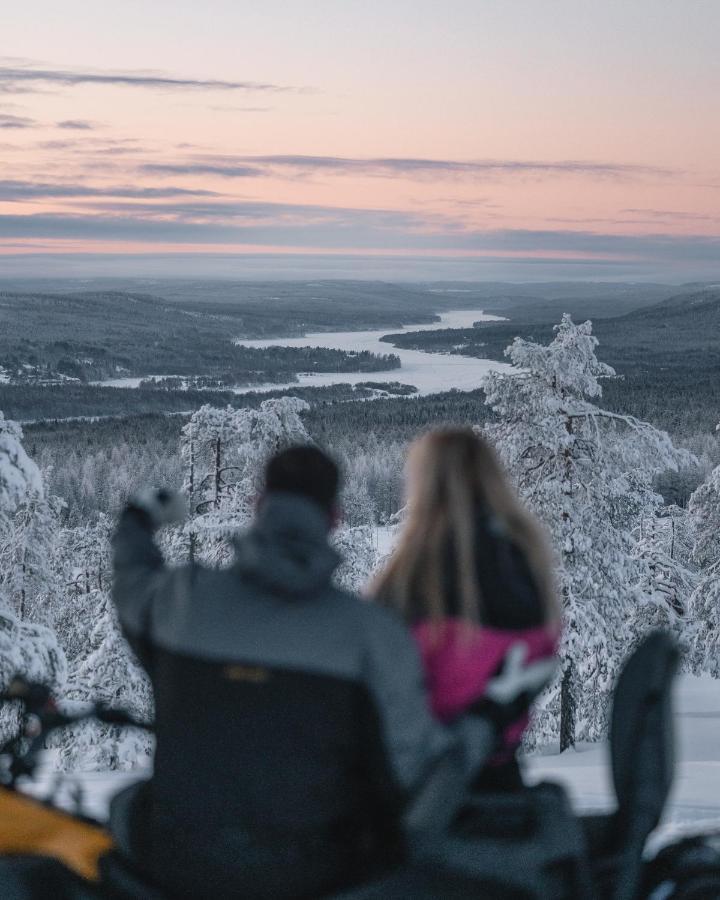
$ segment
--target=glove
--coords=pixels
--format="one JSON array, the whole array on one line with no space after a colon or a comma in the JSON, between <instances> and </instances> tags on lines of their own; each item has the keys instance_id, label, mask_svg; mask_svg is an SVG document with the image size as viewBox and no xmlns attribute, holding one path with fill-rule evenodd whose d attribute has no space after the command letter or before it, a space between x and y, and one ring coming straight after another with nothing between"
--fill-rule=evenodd
<instances>
[{"instance_id":1,"label":"glove","mask_svg":"<svg viewBox=\"0 0 720 900\"><path fill-rule=\"evenodd\" d=\"M146 517L152 529L157 529L165 525L169 525L183 521L186 515L186 509L185 502L182 496L176 492L165 489L146 489L130 497L127 508L139 511Z\"/></svg>"},{"instance_id":2,"label":"glove","mask_svg":"<svg viewBox=\"0 0 720 900\"><path fill-rule=\"evenodd\" d=\"M490 720L500 734L527 712L531 704L551 680L556 669L557 660L553 657L526 664L528 648L524 642L519 641L511 646L504 658L496 675L488 682L484 696L470 708L471 712L481 715Z\"/></svg>"}]
</instances>

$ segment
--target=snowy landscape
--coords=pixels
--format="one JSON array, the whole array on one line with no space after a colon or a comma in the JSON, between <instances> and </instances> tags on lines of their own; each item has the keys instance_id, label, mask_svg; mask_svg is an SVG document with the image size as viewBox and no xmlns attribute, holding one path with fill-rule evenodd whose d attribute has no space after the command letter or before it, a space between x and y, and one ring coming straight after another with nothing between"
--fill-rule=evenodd
<instances>
[{"instance_id":1,"label":"snowy landscape","mask_svg":"<svg viewBox=\"0 0 720 900\"><path fill-rule=\"evenodd\" d=\"M682 673L675 691L679 762L674 792L661 833L720 823L720 708L716 566L720 557L716 520L720 492L714 436L677 439L628 411L603 408L603 387L618 381L588 323L578 325L567 314L558 320L548 342L515 339L504 362L464 354L465 343L439 351L389 347L384 329L315 331L299 337L242 338L229 322L226 345L263 350L314 348L379 356L396 351L401 364L386 371L299 373L294 381L231 388L218 404L214 387L204 391L208 401L195 410L153 416L45 418L22 429L9 419L2 419L0 497L2 508L2 670L6 679L15 669L51 683L65 704L101 700L150 720L153 706L148 683L121 636L109 596L109 540L116 514L130 493L152 482L182 489L191 514L186 522L161 533L161 546L168 559L179 564L191 557L215 566L231 560L230 536L249 523L263 461L273 449L300 440L318 440L340 458L346 471L345 520L333 539L344 557L339 583L361 592L381 560L390 554L402 513L401 475L408 439L447 420L479 426L496 446L525 500L542 520L554 540L566 619L559 677L539 702L526 748L525 766L528 779L553 778L567 785L578 810L607 808L611 801L605 743L610 692L622 661L642 635L655 626L671 630L683 649ZM86 724L58 738L48 748L44 773L32 790L42 791L59 771L82 783L88 810L103 816L109 796L124 782L149 774L151 743L142 733ZM513 328L512 315L486 314L480 306L453 311L448 295L434 320L416 325L409 309L402 334L473 333L481 348L495 327ZM685 502L664 498L661 478L684 472L693 485ZM101 390L142 397L141 375L100 381ZM16 726L15 711L5 708L0 723L6 739ZM164 397L190 397L186 384L164 390ZM561 683L566 680L573 707L563 709ZM707 287L702 296L720 307L718 291ZM327 393L361 386L373 385L357 395ZM558 751L569 721L572 746ZM20 394L26 385L9 384L3 390ZM395 395L393 385L410 386L413 392ZM45 386L47 392L72 390L63 384Z\"/></svg>"}]
</instances>

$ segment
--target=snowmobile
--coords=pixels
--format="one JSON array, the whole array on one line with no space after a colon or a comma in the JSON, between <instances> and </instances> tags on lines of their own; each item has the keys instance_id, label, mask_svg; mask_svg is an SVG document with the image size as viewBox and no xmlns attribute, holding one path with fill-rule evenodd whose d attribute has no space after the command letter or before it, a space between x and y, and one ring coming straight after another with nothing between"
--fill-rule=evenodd
<instances>
[{"instance_id":1,"label":"snowmobile","mask_svg":"<svg viewBox=\"0 0 720 900\"><path fill-rule=\"evenodd\" d=\"M625 664L614 692L609 747L617 809L611 814L579 817L572 812L565 792L560 786L544 782L513 793L477 794L439 773L418 796L405 818L407 863L325 900L451 900L459 898L496 898L500 900L670 900L715 900L720 897L720 835L705 835L668 845L651 861L643 857L646 840L660 820L673 776L673 735L670 691L679 653L669 636L657 631L644 640ZM52 796L40 802L17 791L18 781L34 774L47 737L58 729L89 718L116 725L147 727L124 712L96 705L74 716L58 710L46 688L16 680L4 698L22 705L25 725L22 735L1 752L7 762L0 794L0 897L10 900L31 900L53 896L58 900L87 900L110 897L125 900L171 900L143 879L117 850L107 829L81 814L61 811Z\"/></svg>"}]
</instances>

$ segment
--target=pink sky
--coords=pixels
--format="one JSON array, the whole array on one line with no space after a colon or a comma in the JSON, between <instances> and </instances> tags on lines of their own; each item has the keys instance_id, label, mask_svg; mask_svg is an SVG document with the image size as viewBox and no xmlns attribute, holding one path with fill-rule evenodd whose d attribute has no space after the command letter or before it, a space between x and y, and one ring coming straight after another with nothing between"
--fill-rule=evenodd
<instances>
[{"instance_id":1,"label":"pink sky","mask_svg":"<svg viewBox=\"0 0 720 900\"><path fill-rule=\"evenodd\" d=\"M598 0L448 0L267 2L257 3L128 0L125 4L42 0L19 6L3 24L0 66L0 271L22 255L34 275L48 254L71 258L84 254L243 254L247 253L350 254L457 259L585 260L679 278L720 276L720 60L715 43L720 30L720 4L712 0L681 2Z\"/></svg>"}]
</instances>

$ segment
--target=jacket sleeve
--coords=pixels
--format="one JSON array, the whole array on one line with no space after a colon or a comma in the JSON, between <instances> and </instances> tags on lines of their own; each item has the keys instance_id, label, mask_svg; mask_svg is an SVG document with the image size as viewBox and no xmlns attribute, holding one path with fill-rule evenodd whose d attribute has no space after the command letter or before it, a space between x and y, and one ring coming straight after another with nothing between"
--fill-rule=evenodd
<instances>
[{"instance_id":1,"label":"jacket sleeve","mask_svg":"<svg viewBox=\"0 0 720 900\"><path fill-rule=\"evenodd\" d=\"M442 827L436 818L452 806L454 793L459 803L473 774L479 771L496 748L496 730L492 724L480 716L468 715L449 726L443 725L431 715L419 654L405 625L388 611L374 607L367 610L369 623L365 678L372 710L374 747L368 748L368 758L374 761L368 777L373 788L385 797L385 806L392 805L396 811L412 811L413 827L426 825Z\"/></svg>"},{"instance_id":2,"label":"jacket sleeve","mask_svg":"<svg viewBox=\"0 0 720 900\"><path fill-rule=\"evenodd\" d=\"M168 573L161 553L154 540L152 519L143 510L133 507L127 507L122 514L112 541L113 553L113 583L112 596L123 632L134 651L147 669L151 659L152 645L149 626L154 600Z\"/></svg>"}]
</instances>

